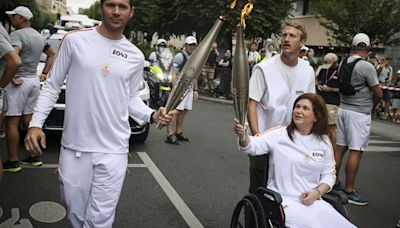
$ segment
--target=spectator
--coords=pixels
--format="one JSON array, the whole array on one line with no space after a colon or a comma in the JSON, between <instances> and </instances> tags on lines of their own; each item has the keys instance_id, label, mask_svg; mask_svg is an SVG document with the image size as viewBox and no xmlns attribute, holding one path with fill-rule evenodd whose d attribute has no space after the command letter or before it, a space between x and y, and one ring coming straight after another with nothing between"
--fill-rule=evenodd
<instances>
[{"instance_id":1,"label":"spectator","mask_svg":"<svg viewBox=\"0 0 400 228\"><path fill-rule=\"evenodd\" d=\"M326 106L328 113L329 135L330 140L334 149L335 149L336 145L336 123L338 106L340 105L339 82L337 71L338 67L338 58L336 54L332 53L329 53L324 56L324 64L319 67L319 71L317 77L317 91L320 96L325 100Z\"/></svg>"},{"instance_id":2,"label":"spectator","mask_svg":"<svg viewBox=\"0 0 400 228\"><path fill-rule=\"evenodd\" d=\"M295 99L303 93L311 92L315 93L315 76L313 70L307 61L298 58L300 49L305 43L307 38L307 34L304 26L292 21L288 21L283 25L281 39L282 53L263 61L255 66L249 85L248 121L252 136L257 136L269 129L281 125L289 125L291 118L291 112ZM250 156L250 185L249 192L254 193L258 187L265 186L265 179L266 169L265 156Z\"/></svg>"},{"instance_id":3,"label":"spectator","mask_svg":"<svg viewBox=\"0 0 400 228\"><path fill-rule=\"evenodd\" d=\"M299 58L306 60L308 60L307 54L309 50L309 49L308 47L304 45L305 46L301 47L299 55Z\"/></svg>"},{"instance_id":4,"label":"spectator","mask_svg":"<svg viewBox=\"0 0 400 228\"><path fill-rule=\"evenodd\" d=\"M260 52L260 55L257 60L257 64L258 63L262 61L267 58L267 55L265 54L267 54L265 49L263 48L261 48L259 54Z\"/></svg>"},{"instance_id":5,"label":"spectator","mask_svg":"<svg viewBox=\"0 0 400 228\"><path fill-rule=\"evenodd\" d=\"M144 57L142 52L128 40L124 37L123 32L128 21L133 15L133 0L101 0L99 6L103 18L100 26L67 34L63 39L48 80L41 93L25 141L25 145L28 151L34 155L43 153L41 148L45 148L45 135L41 129L50 111L55 104L62 86L68 74L65 113L64 129L62 137L58 171L62 198L66 206L68 218L71 227L98 227L111 228L115 217L115 212L125 176L128 160L130 129L128 119L130 114L145 122L159 122L163 125L168 124L173 117L166 114L165 109L161 107L158 112L151 109L139 98L139 88L142 77L144 62Z\"/></svg>"},{"instance_id":6,"label":"spectator","mask_svg":"<svg viewBox=\"0 0 400 228\"><path fill-rule=\"evenodd\" d=\"M258 51L257 52L258 44L256 42L252 42L250 45L250 51L247 52L248 62L249 66L250 76L252 75L252 70L254 66L257 62L257 58L258 59L260 55Z\"/></svg>"},{"instance_id":7,"label":"spectator","mask_svg":"<svg viewBox=\"0 0 400 228\"><path fill-rule=\"evenodd\" d=\"M35 104L40 92L40 82L37 73L37 66L40 61L40 56L42 52L46 53L47 57L43 71L39 77L46 78L52 64L55 52L49 45L45 43L42 37L32 26L31 22L33 15L29 8L22 6L18 6L13 11L5 11L10 18L11 24L16 30L10 34L12 45L21 58L22 64L16 73L11 84L6 87L6 94L5 98L8 108L7 112L5 112L6 134L8 153L8 160L3 165L5 171L12 172L18 172L22 170L19 164L18 157L18 146L20 141L19 126L20 121L22 121L22 125L27 129L33 113ZM29 156L19 162L25 165L40 166L43 165L38 156Z\"/></svg>"},{"instance_id":8,"label":"spectator","mask_svg":"<svg viewBox=\"0 0 400 228\"><path fill-rule=\"evenodd\" d=\"M388 57L386 57L383 62L383 63L378 66L377 68L377 72L379 83L380 83L383 94L384 112L380 119L387 120L389 114L390 98L389 86L391 85L392 77L392 68L390 65L391 59Z\"/></svg>"},{"instance_id":9,"label":"spectator","mask_svg":"<svg viewBox=\"0 0 400 228\"><path fill-rule=\"evenodd\" d=\"M223 92L224 97L223 98L227 99L231 99L231 86L232 70L232 57L231 52L230 50L226 50L224 54L224 56L219 62L219 66L221 67L220 72L220 91Z\"/></svg>"},{"instance_id":10,"label":"spectator","mask_svg":"<svg viewBox=\"0 0 400 228\"><path fill-rule=\"evenodd\" d=\"M394 108L394 113L393 122L400 124L400 91L395 91L393 92L392 105L393 110ZM396 85L395 83L396 88L400 89L400 70L398 70L396 74L397 74L397 80Z\"/></svg>"},{"instance_id":11,"label":"spectator","mask_svg":"<svg viewBox=\"0 0 400 228\"><path fill-rule=\"evenodd\" d=\"M340 183L338 178L334 189L337 191L342 191L346 193L348 198L349 203L357 205L368 205L368 199L355 191L354 186L358 169L363 153L367 149L371 123L371 112L382 96L382 92L380 88L375 69L369 62L361 60L356 63L351 75L351 84L357 92L353 95L345 95L341 94L337 122L337 135L335 155L337 176L339 177L340 170L344 153L349 149L349 155L347 160L345 172L346 176L345 187ZM366 58L370 47L370 40L367 34L359 33L354 36L352 43L352 51L350 57L341 62L346 61L350 63L354 61L358 58Z\"/></svg>"},{"instance_id":12,"label":"spectator","mask_svg":"<svg viewBox=\"0 0 400 228\"><path fill-rule=\"evenodd\" d=\"M11 81L21 64L21 60L20 58L13 48L11 44L11 40L7 32L4 28L2 24L0 24L0 82L0 115L3 117L3 112L5 111L3 105L3 99L4 87ZM2 161L0 156L0 182L3 174L3 166ZM1 122L3 122L3 118L2 117Z\"/></svg>"},{"instance_id":13,"label":"spectator","mask_svg":"<svg viewBox=\"0 0 400 228\"><path fill-rule=\"evenodd\" d=\"M310 63L311 66L313 67L314 71L317 69L318 65L318 60L315 56L315 54L314 49L310 48L307 53L307 58Z\"/></svg>"},{"instance_id":14,"label":"spectator","mask_svg":"<svg viewBox=\"0 0 400 228\"><path fill-rule=\"evenodd\" d=\"M267 180L267 188L280 193L282 200L283 209L285 214L285 226L290 227L342 227L355 227L328 203L323 200L319 200L323 194L330 191L335 182L335 166L332 147L327 136L328 134L327 128L328 126L327 113L323 99L315 94L307 93L298 97L294 103L291 116L292 116L289 126L281 126L271 129L258 137L250 136L246 136L245 141L239 143L241 151L252 156L266 154L271 154L270 158L269 173ZM245 129L236 119L234 129L237 134L244 133Z\"/></svg>"},{"instance_id":15,"label":"spectator","mask_svg":"<svg viewBox=\"0 0 400 228\"><path fill-rule=\"evenodd\" d=\"M194 80L190 89L186 96L177 107L176 109L178 112L176 116L176 130L174 134L173 130L173 126L169 125L167 128L167 136L165 142L170 144L179 145L179 141L189 142L190 140L189 138L184 136L182 131L183 131L184 118L188 111L192 109L193 99L198 99L198 89L197 82L198 81ZM176 55L173 61L173 65L171 70L172 80L172 84L175 85L180 71L181 71L195 49L198 44L196 38L192 36L188 36L185 40L185 45L184 49Z\"/></svg>"},{"instance_id":16,"label":"spectator","mask_svg":"<svg viewBox=\"0 0 400 228\"><path fill-rule=\"evenodd\" d=\"M266 58L268 58L272 57L274 52L276 52L276 49L274 43L268 43L267 45L266 54Z\"/></svg>"},{"instance_id":17,"label":"spectator","mask_svg":"<svg viewBox=\"0 0 400 228\"><path fill-rule=\"evenodd\" d=\"M375 52L370 51L368 54L367 60L377 69L379 65L379 61L378 60Z\"/></svg>"},{"instance_id":18,"label":"spectator","mask_svg":"<svg viewBox=\"0 0 400 228\"><path fill-rule=\"evenodd\" d=\"M207 60L205 65L203 69L203 73L204 79L203 81L204 85L204 89L214 89L212 83L215 77L215 70L217 63L217 58L220 54L218 50L218 47L217 42L213 42L210 53Z\"/></svg>"}]
</instances>

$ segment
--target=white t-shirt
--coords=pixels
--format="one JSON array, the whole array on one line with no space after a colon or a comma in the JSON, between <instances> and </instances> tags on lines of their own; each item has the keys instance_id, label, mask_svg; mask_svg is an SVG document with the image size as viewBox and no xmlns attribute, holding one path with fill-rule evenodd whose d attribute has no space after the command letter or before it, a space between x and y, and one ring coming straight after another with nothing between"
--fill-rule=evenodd
<instances>
[{"instance_id":1,"label":"white t-shirt","mask_svg":"<svg viewBox=\"0 0 400 228\"><path fill-rule=\"evenodd\" d=\"M332 146L327 136L323 136L323 140L318 136L313 134L307 135L302 135L296 130L294 131L293 138L294 141L290 140L286 128L281 126L271 129L258 137L250 136L250 143L245 147L239 149L246 154L257 155L270 154L269 163L269 173L267 187L278 192L284 196L298 198L302 192L313 190L322 183L329 185L331 189L336 181L335 168L335 164Z\"/></svg>"},{"instance_id":2,"label":"white t-shirt","mask_svg":"<svg viewBox=\"0 0 400 228\"><path fill-rule=\"evenodd\" d=\"M129 114L141 120L148 122L153 111L143 103L139 96L139 88L143 73L144 57L142 52L125 38L118 40L111 40L104 37L93 28L70 33L65 36L59 50L48 78L36 105L30 127L42 127L48 115L56 102L59 93L66 77L66 91L65 108L64 129L61 144L66 147L75 150L86 152L119 153L127 153L129 148L130 126L128 120Z\"/></svg>"},{"instance_id":3,"label":"white t-shirt","mask_svg":"<svg viewBox=\"0 0 400 228\"><path fill-rule=\"evenodd\" d=\"M249 91L249 98L258 102L262 105L266 107L269 101L268 86L265 80L264 74L260 68L255 68L250 79L249 84L249 88L251 88ZM274 65L279 69L280 75L276 75L282 77L289 89L291 91L296 74L295 75L296 69L301 66L298 64L293 67L287 65L282 62L281 57L277 61L277 65ZM309 87L307 92L315 93L315 83L309 83ZM305 69L301 72L307 73L309 70Z\"/></svg>"}]
</instances>

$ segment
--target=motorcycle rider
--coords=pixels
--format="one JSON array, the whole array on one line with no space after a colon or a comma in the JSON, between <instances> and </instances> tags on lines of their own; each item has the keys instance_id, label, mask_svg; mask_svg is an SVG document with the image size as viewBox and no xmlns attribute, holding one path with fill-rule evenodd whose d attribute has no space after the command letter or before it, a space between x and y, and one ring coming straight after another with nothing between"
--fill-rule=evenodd
<instances>
[{"instance_id":1,"label":"motorcycle rider","mask_svg":"<svg viewBox=\"0 0 400 228\"><path fill-rule=\"evenodd\" d=\"M149 62L153 65L158 65L163 71L164 72L169 72L174 57L172 52L171 51L167 46L167 42L165 39L161 38L157 40L156 45L156 50L151 53L149 57Z\"/></svg>"}]
</instances>

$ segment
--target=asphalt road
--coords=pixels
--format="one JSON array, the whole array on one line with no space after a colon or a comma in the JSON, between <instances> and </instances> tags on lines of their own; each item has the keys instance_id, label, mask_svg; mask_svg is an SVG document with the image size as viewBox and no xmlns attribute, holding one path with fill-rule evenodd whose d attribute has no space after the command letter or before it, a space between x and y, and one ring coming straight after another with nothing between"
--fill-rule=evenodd
<instances>
[{"instance_id":1,"label":"asphalt road","mask_svg":"<svg viewBox=\"0 0 400 228\"><path fill-rule=\"evenodd\" d=\"M233 106L201 100L194 103L194 110L188 114L184 129L184 134L191 138L191 142L183 143L178 146L164 143L165 131L152 128L148 139L145 144L131 144L131 152L133 159L129 161L129 169L132 175L127 174L117 210L114 227L225 227L229 227L230 221L234 206L241 197L247 193L248 183L248 157L238 152L235 135L232 131ZM24 168L22 172L15 174L5 174L0 189L0 227L10 227L6 223L20 220L20 227L29 227L24 224L31 224L35 227L67 227L67 220L60 202L57 177L54 173L58 159L59 137L49 135L48 148L43 157L45 166L41 168ZM400 216L400 142L394 140L387 135L381 136L372 133L370 146L373 150L364 153L356 185L358 191L370 198L370 204L364 207L348 205L352 222L361 227L371 228L382 227L394 227ZM388 124L380 127L385 132L385 128L399 133L399 126ZM5 139L0 139L1 156L5 159ZM25 156L22 149L19 157Z\"/></svg>"}]
</instances>

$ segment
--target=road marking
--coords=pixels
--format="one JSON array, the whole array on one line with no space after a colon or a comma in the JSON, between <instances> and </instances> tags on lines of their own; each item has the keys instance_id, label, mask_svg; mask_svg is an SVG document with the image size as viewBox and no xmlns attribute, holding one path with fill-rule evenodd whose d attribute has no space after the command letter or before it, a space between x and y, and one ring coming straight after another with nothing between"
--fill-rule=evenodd
<instances>
[{"instance_id":1,"label":"road marking","mask_svg":"<svg viewBox=\"0 0 400 228\"><path fill-rule=\"evenodd\" d=\"M398 147L376 146L368 146L368 147L367 151L370 152L400 152L400 148Z\"/></svg>"},{"instance_id":2,"label":"road marking","mask_svg":"<svg viewBox=\"0 0 400 228\"><path fill-rule=\"evenodd\" d=\"M42 223L55 223L62 220L66 215L66 211L64 207L58 203L50 201L42 201L32 205L29 210L29 213L32 218Z\"/></svg>"},{"instance_id":3,"label":"road marking","mask_svg":"<svg viewBox=\"0 0 400 228\"><path fill-rule=\"evenodd\" d=\"M148 168L151 173L163 190L174 205L178 211L187 223L189 227L194 228L202 228L204 227L190 209L185 203L165 177L153 162L146 152L138 152L137 153L144 163Z\"/></svg>"},{"instance_id":4,"label":"road marking","mask_svg":"<svg viewBox=\"0 0 400 228\"><path fill-rule=\"evenodd\" d=\"M44 169L51 168L55 169L58 168L59 164L43 164L42 166L36 167L31 166L21 165L21 167L29 169L29 168L36 169ZM127 168L145 168L148 167L144 164L128 164Z\"/></svg>"}]
</instances>

